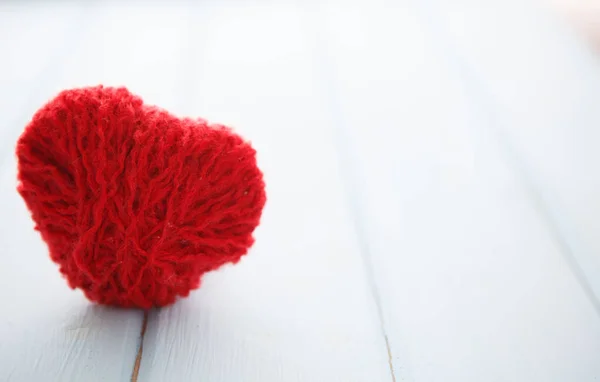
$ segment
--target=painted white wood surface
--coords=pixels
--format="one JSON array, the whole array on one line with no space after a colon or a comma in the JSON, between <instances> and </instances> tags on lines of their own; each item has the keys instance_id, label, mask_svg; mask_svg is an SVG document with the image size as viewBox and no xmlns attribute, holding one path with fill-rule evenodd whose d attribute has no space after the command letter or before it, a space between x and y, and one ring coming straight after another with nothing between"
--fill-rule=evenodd
<instances>
[{"instance_id":1,"label":"painted white wood surface","mask_svg":"<svg viewBox=\"0 0 600 382\"><path fill-rule=\"evenodd\" d=\"M95 307L68 288L49 259L15 190L14 142L33 111L61 88L101 83L127 86L146 100L182 115L198 116L233 125L256 146L267 181L269 199L254 249L240 264L207 276L201 289L171 308L150 311L138 381L420 381L593 381L600 378L600 318L598 294L600 240L596 239L599 175L595 174L598 113L594 105L600 80L595 61L558 22L519 2L453 2L433 1L293 3L215 1L186 4L99 3L89 9L76 4L0 4L0 50L9 58L0 60L0 203L0 274L5 286L0 292L0 381L130 380L138 346L143 314Z\"/></svg>"},{"instance_id":2,"label":"painted white wood surface","mask_svg":"<svg viewBox=\"0 0 600 382\"><path fill-rule=\"evenodd\" d=\"M488 122L488 128L499 142L531 194L545 211L546 217L561 242L574 270L590 295L594 295L596 308L600 311L600 204L600 177L597 173L600 160L600 109L595 102L600 96L600 80L598 58L584 42L577 39L574 31L540 7L513 0L486 6L470 0L463 0L450 4L442 1L432 0L428 16L437 27L434 33L446 47L443 59L456 69L472 99L477 99L485 113L484 117ZM511 28L503 28L503 20L511 20ZM517 7L523 12L514 12Z\"/></svg>"},{"instance_id":3,"label":"painted white wood surface","mask_svg":"<svg viewBox=\"0 0 600 382\"><path fill-rule=\"evenodd\" d=\"M347 172L356 191L361 219L369 245L375 281L381 296L386 331L389 337L397 379L414 381L593 381L600 377L600 313L577 279L561 246L522 180L505 156L497 136L492 133L489 105L472 93L458 68L446 55L445 36L437 32L427 6L411 5L378 7L374 3L347 11L331 6L324 21L329 32L315 41L327 58L323 63L326 78L332 76L331 105L338 101L340 139L348 157L356 158ZM496 25L510 23L508 12ZM471 28L468 36L477 36L477 28ZM522 51L521 66L528 54ZM466 5L455 12L470 10ZM395 36L393 45L387 36Z\"/></svg>"},{"instance_id":4,"label":"painted white wood surface","mask_svg":"<svg viewBox=\"0 0 600 382\"><path fill-rule=\"evenodd\" d=\"M190 17L199 22L190 29L189 49L198 50L195 77L189 85L196 93L190 108L209 119L232 125L252 142L259 154L259 163L267 180L268 201L253 251L239 264L207 277L201 290L173 307L150 313L139 377L139 381L314 381L384 381L390 378L387 350L366 278L339 171L339 160L327 108L319 98L320 86L315 76L311 42L307 35L308 28L300 8L292 5L214 3L215 7L198 7Z\"/></svg>"}]
</instances>

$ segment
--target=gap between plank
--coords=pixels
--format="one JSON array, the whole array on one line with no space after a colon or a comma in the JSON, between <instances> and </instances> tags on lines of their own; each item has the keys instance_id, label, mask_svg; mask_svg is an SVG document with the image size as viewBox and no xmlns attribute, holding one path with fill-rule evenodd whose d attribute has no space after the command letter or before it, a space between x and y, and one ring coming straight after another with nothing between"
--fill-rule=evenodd
<instances>
[{"instance_id":1,"label":"gap between plank","mask_svg":"<svg viewBox=\"0 0 600 382\"><path fill-rule=\"evenodd\" d=\"M392 379L393 382L396 382L396 378L393 366L393 359L389 340L387 335L384 331L384 336L385 340L387 353L388 357L388 363Z\"/></svg>"},{"instance_id":2,"label":"gap between plank","mask_svg":"<svg viewBox=\"0 0 600 382\"><path fill-rule=\"evenodd\" d=\"M131 378L131 382L137 382L140 367L143 354L143 347L144 339L148 321L148 312L147 309L144 313L143 321L141 329L138 349L133 369Z\"/></svg>"}]
</instances>

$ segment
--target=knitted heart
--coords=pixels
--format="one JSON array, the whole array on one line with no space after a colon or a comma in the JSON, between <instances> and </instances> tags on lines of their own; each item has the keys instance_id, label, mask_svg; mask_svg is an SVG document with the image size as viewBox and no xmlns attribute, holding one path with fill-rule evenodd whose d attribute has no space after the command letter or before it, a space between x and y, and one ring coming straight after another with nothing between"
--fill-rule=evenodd
<instances>
[{"instance_id":1,"label":"knitted heart","mask_svg":"<svg viewBox=\"0 0 600 382\"><path fill-rule=\"evenodd\" d=\"M258 224L266 198L262 174L257 166L254 149L228 128L200 120L180 119L156 107L144 105L141 99L123 88L99 87L65 90L37 112L18 141L17 148L19 179L18 190L30 211L37 229L48 246L51 258L56 263L72 288L80 288L90 300L103 304L147 308L173 303L177 296L187 296L192 289L199 287L202 275L227 263L236 263L253 243L252 233Z\"/></svg>"}]
</instances>

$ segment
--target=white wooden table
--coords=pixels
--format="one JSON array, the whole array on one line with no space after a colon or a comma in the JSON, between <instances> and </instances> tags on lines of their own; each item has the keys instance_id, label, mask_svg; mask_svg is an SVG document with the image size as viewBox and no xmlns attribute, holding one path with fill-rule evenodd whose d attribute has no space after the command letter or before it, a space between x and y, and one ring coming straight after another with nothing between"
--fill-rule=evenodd
<instances>
[{"instance_id":1,"label":"white wooden table","mask_svg":"<svg viewBox=\"0 0 600 382\"><path fill-rule=\"evenodd\" d=\"M588 382L600 380L600 73L596 58L556 17L522 1L439 0L382 2L240 1L211 1L193 3L119 2L4 2L0 3L0 377L0 381L199 381L224 382L535 381ZM266 177L269 199L253 250L240 264L206 275L203 287L172 307L145 313L96 307L65 285L42 243L16 190L14 143L34 111L62 88L100 84L127 86L146 100L182 115L197 116L232 125L255 144Z\"/></svg>"}]
</instances>

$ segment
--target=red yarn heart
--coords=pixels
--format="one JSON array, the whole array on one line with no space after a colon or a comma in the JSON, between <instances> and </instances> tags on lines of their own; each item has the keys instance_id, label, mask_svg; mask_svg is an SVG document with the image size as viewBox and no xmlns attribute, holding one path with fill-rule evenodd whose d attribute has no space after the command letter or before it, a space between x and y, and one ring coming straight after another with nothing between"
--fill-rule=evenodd
<instances>
[{"instance_id":1,"label":"red yarn heart","mask_svg":"<svg viewBox=\"0 0 600 382\"><path fill-rule=\"evenodd\" d=\"M147 308L173 303L177 296L187 296L190 290L199 287L202 275L227 263L236 263L253 243L252 233L258 224L266 199L262 174L256 165L255 150L227 127L211 125L201 120L179 119L161 109L143 104L142 100L125 89L98 86L64 91L37 112L18 141L17 148L19 179L18 190L30 210L37 229L48 246L51 258L56 263L72 288L80 288L90 300L103 304Z\"/></svg>"}]
</instances>

